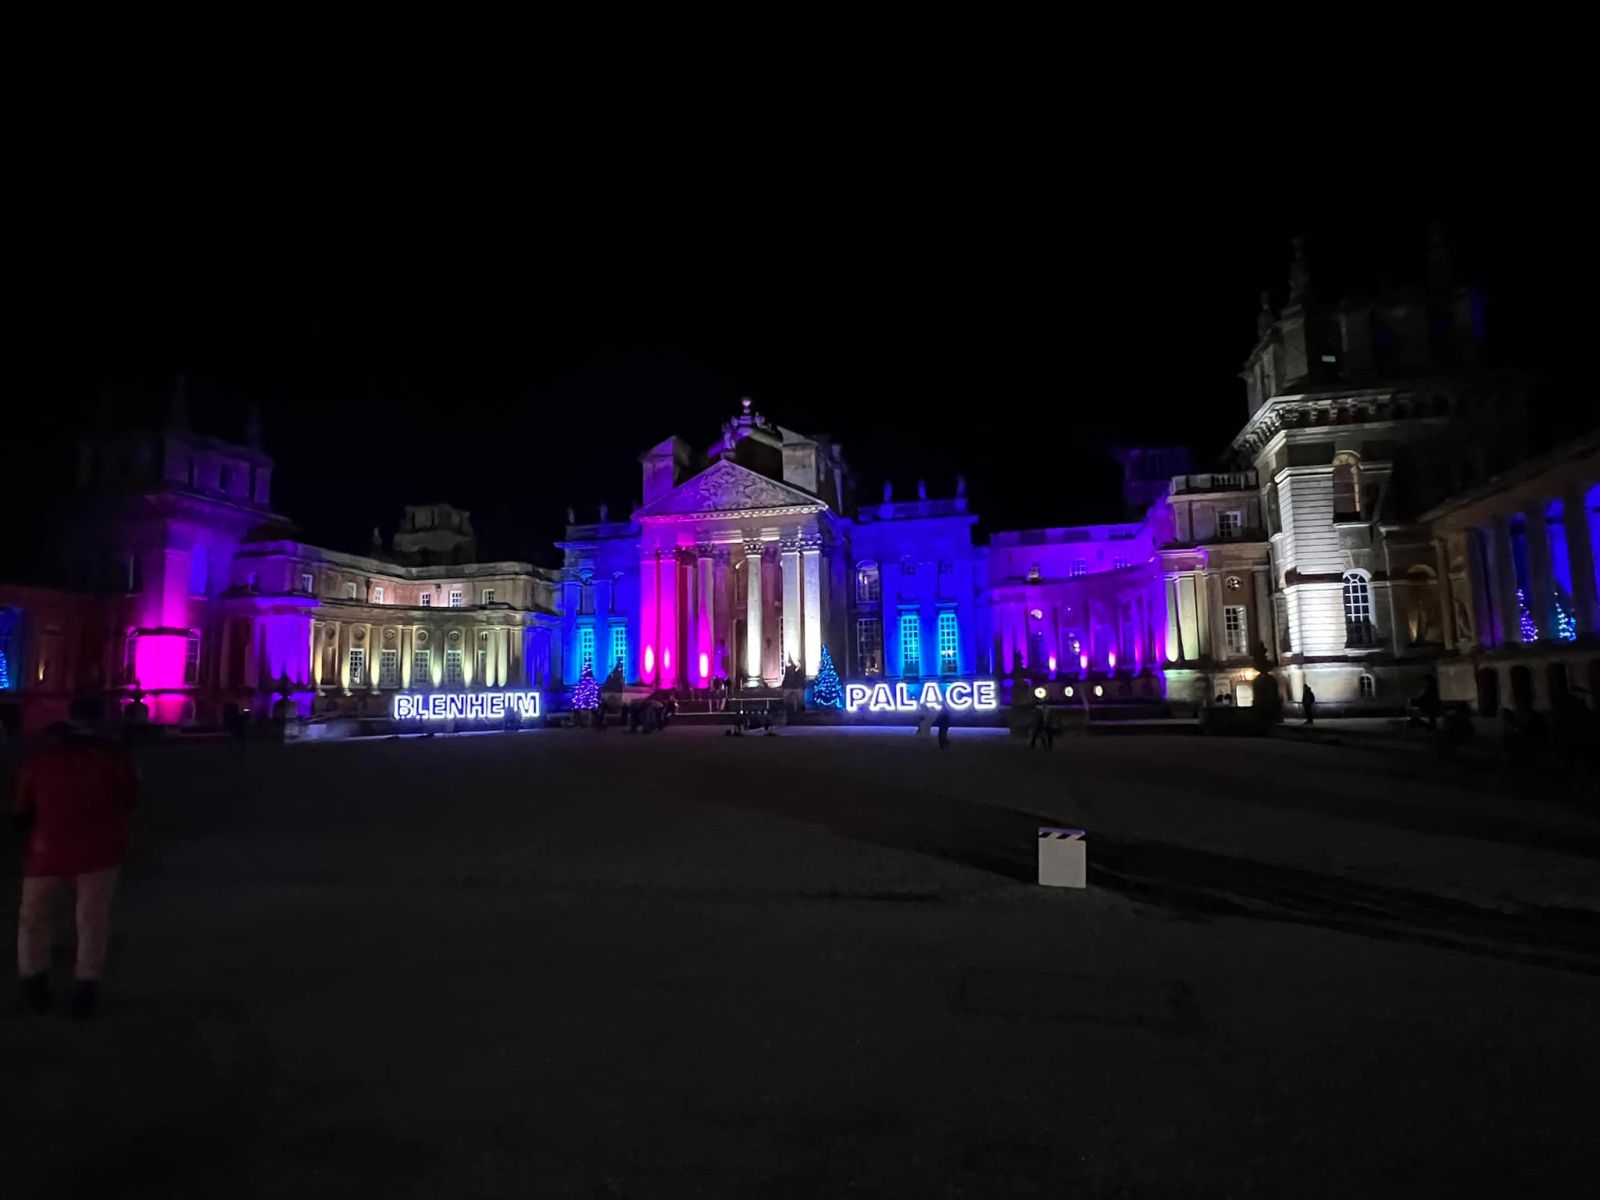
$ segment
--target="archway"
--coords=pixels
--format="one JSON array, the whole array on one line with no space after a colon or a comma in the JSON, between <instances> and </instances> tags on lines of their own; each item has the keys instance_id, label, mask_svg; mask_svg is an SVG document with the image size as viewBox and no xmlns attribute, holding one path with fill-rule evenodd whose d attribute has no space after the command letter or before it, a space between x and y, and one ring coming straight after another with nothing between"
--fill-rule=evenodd
<instances>
[{"instance_id":1,"label":"archway","mask_svg":"<svg viewBox=\"0 0 1600 1200\"><path fill-rule=\"evenodd\" d=\"M1549 705L1552 711L1564 708L1570 697L1569 683L1565 664L1557 662L1547 665L1546 674Z\"/></svg>"},{"instance_id":2,"label":"archway","mask_svg":"<svg viewBox=\"0 0 1600 1200\"><path fill-rule=\"evenodd\" d=\"M1499 710L1499 680L1498 673L1493 667L1483 667L1477 673L1478 703L1479 715L1491 717L1496 716Z\"/></svg>"},{"instance_id":3,"label":"archway","mask_svg":"<svg viewBox=\"0 0 1600 1200\"><path fill-rule=\"evenodd\" d=\"M1532 711L1534 707L1533 675L1530 669L1523 664L1511 668L1511 690L1514 709L1519 713Z\"/></svg>"}]
</instances>

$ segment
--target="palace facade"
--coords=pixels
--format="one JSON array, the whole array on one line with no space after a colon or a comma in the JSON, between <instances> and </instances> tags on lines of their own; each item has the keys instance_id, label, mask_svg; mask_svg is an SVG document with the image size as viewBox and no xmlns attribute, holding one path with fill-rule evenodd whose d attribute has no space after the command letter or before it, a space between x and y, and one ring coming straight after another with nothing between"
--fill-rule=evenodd
<instances>
[{"instance_id":1,"label":"palace facade","mask_svg":"<svg viewBox=\"0 0 1600 1200\"><path fill-rule=\"evenodd\" d=\"M1529 458L1522 378L1489 365L1482 297L1454 278L1442 241L1433 241L1427 284L1333 303L1319 298L1297 246L1285 306L1264 302L1246 365L1247 417L1220 469L1198 472L1181 446L1121 449L1126 522L978 533L962 480L945 493L863 498L838 441L782 427L745 402L709 444L669 437L641 455L641 501L625 519L569 520L558 569L478 558L469 514L445 504L406 507L394 536L357 555L306 544L271 506L271 465L256 430L239 446L194 433L180 399L162 433L99 437L80 457L85 509L78 587L65 591L0 586L0 710L13 726L53 720L78 691L142 696L156 721L213 723L225 707L382 713L396 691L572 688L584 670L694 699L724 683L736 694L763 696L793 677L815 678L826 646L845 678L905 681L993 676L1003 686L1092 679L1096 698L1193 708L1222 698L1249 705L1267 677L1291 703L1311 687L1329 712L1398 712L1429 678L1480 712L1553 707L1580 690L1600 696L1600 434Z\"/></svg>"}]
</instances>

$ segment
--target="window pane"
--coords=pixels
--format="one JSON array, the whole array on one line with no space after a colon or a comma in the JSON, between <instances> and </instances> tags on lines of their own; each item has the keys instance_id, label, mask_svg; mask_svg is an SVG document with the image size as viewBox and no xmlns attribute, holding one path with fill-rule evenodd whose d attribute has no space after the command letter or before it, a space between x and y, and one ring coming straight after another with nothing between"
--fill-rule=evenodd
<instances>
[{"instance_id":1,"label":"window pane","mask_svg":"<svg viewBox=\"0 0 1600 1200\"><path fill-rule=\"evenodd\" d=\"M459 649L450 649L445 651L445 662L444 681L447 686L460 686L464 683L463 668L463 651Z\"/></svg>"},{"instance_id":2,"label":"window pane","mask_svg":"<svg viewBox=\"0 0 1600 1200\"><path fill-rule=\"evenodd\" d=\"M938 619L938 636L940 660L940 673L951 674L958 670L958 632L957 613L948 610L940 612Z\"/></svg>"},{"instance_id":3,"label":"window pane","mask_svg":"<svg viewBox=\"0 0 1600 1200\"><path fill-rule=\"evenodd\" d=\"M366 680L366 653L364 648L352 648L349 652L349 680L351 686L365 685Z\"/></svg>"},{"instance_id":4,"label":"window pane","mask_svg":"<svg viewBox=\"0 0 1600 1200\"><path fill-rule=\"evenodd\" d=\"M425 688L432 685L431 672L431 655L429 650L421 649L413 651L411 686L415 688Z\"/></svg>"},{"instance_id":5,"label":"window pane","mask_svg":"<svg viewBox=\"0 0 1600 1200\"><path fill-rule=\"evenodd\" d=\"M613 625L610 632L611 646L609 657L611 668L621 666L626 677L627 671L628 632L626 627L621 625Z\"/></svg>"},{"instance_id":6,"label":"window pane","mask_svg":"<svg viewBox=\"0 0 1600 1200\"><path fill-rule=\"evenodd\" d=\"M380 653L380 671L379 682L381 687L398 687L400 682L399 675L399 650L384 649Z\"/></svg>"},{"instance_id":7,"label":"window pane","mask_svg":"<svg viewBox=\"0 0 1600 1200\"><path fill-rule=\"evenodd\" d=\"M881 654L881 626L878 618L860 618L857 622L857 660L863 673L878 674L882 671Z\"/></svg>"},{"instance_id":8,"label":"window pane","mask_svg":"<svg viewBox=\"0 0 1600 1200\"><path fill-rule=\"evenodd\" d=\"M902 674L908 676L921 675L920 648L920 616L916 613L902 613L901 621Z\"/></svg>"},{"instance_id":9,"label":"window pane","mask_svg":"<svg viewBox=\"0 0 1600 1200\"><path fill-rule=\"evenodd\" d=\"M594 669L595 641L595 632L592 626L584 626L579 629L578 635L579 643L579 659L580 669L586 665L592 670Z\"/></svg>"}]
</instances>

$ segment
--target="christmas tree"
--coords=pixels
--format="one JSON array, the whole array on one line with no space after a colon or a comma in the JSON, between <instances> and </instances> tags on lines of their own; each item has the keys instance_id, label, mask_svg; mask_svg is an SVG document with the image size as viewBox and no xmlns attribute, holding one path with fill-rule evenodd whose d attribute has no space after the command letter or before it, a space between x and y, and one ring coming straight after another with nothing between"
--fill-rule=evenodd
<instances>
[{"instance_id":1,"label":"christmas tree","mask_svg":"<svg viewBox=\"0 0 1600 1200\"><path fill-rule=\"evenodd\" d=\"M593 710L599 706L599 688L590 663L585 661L577 684L573 694L572 707L578 710Z\"/></svg>"},{"instance_id":2,"label":"christmas tree","mask_svg":"<svg viewBox=\"0 0 1600 1200\"><path fill-rule=\"evenodd\" d=\"M1576 618L1570 601L1565 593L1558 589L1554 593L1554 604L1556 619L1556 638L1565 641L1574 641L1577 635Z\"/></svg>"},{"instance_id":3,"label":"christmas tree","mask_svg":"<svg viewBox=\"0 0 1600 1200\"><path fill-rule=\"evenodd\" d=\"M840 679L828 648L824 645L821 650L820 667L812 688L812 701L815 706L833 708L842 707L842 691Z\"/></svg>"},{"instance_id":4,"label":"christmas tree","mask_svg":"<svg viewBox=\"0 0 1600 1200\"><path fill-rule=\"evenodd\" d=\"M1530 611L1526 594L1522 588L1517 588L1516 596L1520 612L1519 627L1521 640L1525 643L1534 642L1537 638L1537 630Z\"/></svg>"}]
</instances>

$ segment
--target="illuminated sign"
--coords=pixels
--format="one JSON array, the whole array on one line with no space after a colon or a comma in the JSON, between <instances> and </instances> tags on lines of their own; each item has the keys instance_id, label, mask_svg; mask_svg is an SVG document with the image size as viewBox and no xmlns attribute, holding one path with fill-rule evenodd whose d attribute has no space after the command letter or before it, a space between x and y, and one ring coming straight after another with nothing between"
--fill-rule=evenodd
<instances>
[{"instance_id":1,"label":"illuminated sign","mask_svg":"<svg viewBox=\"0 0 1600 1200\"><path fill-rule=\"evenodd\" d=\"M992 711L998 707L995 682L990 680L940 682L930 681L919 684L902 682L892 684L885 682L871 684L859 682L846 683L844 690L844 711L849 712L914 712L924 705L933 708L948 706L952 711Z\"/></svg>"},{"instance_id":2,"label":"illuminated sign","mask_svg":"<svg viewBox=\"0 0 1600 1200\"><path fill-rule=\"evenodd\" d=\"M522 719L538 718L541 713L541 693L530 691L484 691L467 693L395 694L392 703L392 717L397 720L439 720L452 719L498 721L503 720L508 712L514 712Z\"/></svg>"}]
</instances>

